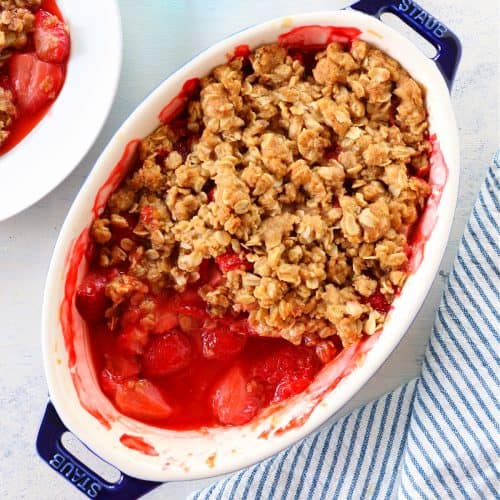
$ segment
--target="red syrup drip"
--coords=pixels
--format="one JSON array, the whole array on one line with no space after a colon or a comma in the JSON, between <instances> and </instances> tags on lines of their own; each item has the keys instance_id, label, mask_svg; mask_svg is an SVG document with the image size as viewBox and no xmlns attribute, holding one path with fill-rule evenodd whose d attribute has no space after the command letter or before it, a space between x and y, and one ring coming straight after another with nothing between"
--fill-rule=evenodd
<instances>
[{"instance_id":1,"label":"red syrup drip","mask_svg":"<svg viewBox=\"0 0 500 500\"><path fill-rule=\"evenodd\" d=\"M0 156L11 150L25 138L36 126L44 117L48 112L57 98L44 105L34 113L20 113L14 120L9 129L9 134L7 138L0 147ZM52 14L57 16L63 23L64 19L59 8L55 0L43 0L40 8L44 9ZM0 81L2 81L2 77L7 77L8 63L4 68L0 68ZM30 52L34 49L31 41L26 48L27 49L17 53ZM66 75L67 62L62 65L64 69L64 80ZM61 89L64 85L64 81Z\"/></svg>"},{"instance_id":2,"label":"red syrup drip","mask_svg":"<svg viewBox=\"0 0 500 500\"><path fill-rule=\"evenodd\" d=\"M134 436L127 434L123 434L120 438L120 442L125 446L129 448L139 452L145 455L152 456L159 456L159 454L153 446L147 442L140 436Z\"/></svg>"},{"instance_id":3,"label":"red syrup drip","mask_svg":"<svg viewBox=\"0 0 500 500\"><path fill-rule=\"evenodd\" d=\"M107 428L111 427L109 421L97 410L85 389L85 382L80 377L77 370L75 370L76 358L75 340L77 336L77 330L81 328L81 322L74 305L74 299L77 289L79 270L82 263L87 257L90 241L89 228L85 228L71 245L67 255L65 265L67 272L65 280L63 301L60 306L59 317L68 358L68 363L78 397L83 407ZM110 194L117 188L122 178L129 171L137 157L140 140L133 140L128 143L123 154L106 181L97 192L92 210L93 220L97 217L104 207Z\"/></svg>"}]
</instances>

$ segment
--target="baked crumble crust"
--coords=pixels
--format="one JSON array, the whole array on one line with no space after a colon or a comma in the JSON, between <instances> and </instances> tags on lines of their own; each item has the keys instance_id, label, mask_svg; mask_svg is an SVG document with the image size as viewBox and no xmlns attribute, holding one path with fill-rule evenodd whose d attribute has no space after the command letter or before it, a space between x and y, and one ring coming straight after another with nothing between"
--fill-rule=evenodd
<instances>
[{"instance_id":1,"label":"baked crumble crust","mask_svg":"<svg viewBox=\"0 0 500 500\"><path fill-rule=\"evenodd\" d=\"M105 212L92 225L91 235L97 246L98 263L103 267L126 265L127 271L108 282L107 295L114 303L106 314L113 325L124 299L147 304L148 294L170 289L181 291L199 279L202 261L231 252L245 255L252 268L228 270L223 284L202 286L199 291L213 316L247 312L250 325L260 335L282 337L294 343L314 343L338 334L345 347L355 342L364 334L373 334L383 323L391 302L406 280L409 252L407 234L423 209L432 189L420 173L427 171L430 148L424 89L390 56L358 39L348 46L332 43L315 55L312 69L301 57L276 44L260 46L250 54L249 60L239 57L217 67L200 81L200 93L189 100L185 119L160 126L141 142L139 163L110 197ZM116 238L126 227L141 239L139 244L127 237Z\"/></svg>"}]
</instances>

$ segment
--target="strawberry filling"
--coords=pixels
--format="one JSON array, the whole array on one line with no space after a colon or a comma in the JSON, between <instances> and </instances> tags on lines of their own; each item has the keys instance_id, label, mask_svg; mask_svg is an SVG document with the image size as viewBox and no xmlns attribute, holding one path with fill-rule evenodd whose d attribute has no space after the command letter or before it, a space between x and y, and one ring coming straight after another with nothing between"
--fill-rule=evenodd
<instances>
[{"instance_id":1,"label":"strawberry filling","mask_svg":"<svg viewBox=\"0 0 500 500\"><path fill-rule=\"evenodd\" d=\"M147 294L142 300L149 308L130 300L120 305L120 315L112 330L109 325L110 303L106 290L108 283L123 271L115 269L104 272L95 262L77 289L74 305L89 327L94 361L101 389L124 415L158 426L175 429L192 429L204 426L225 425L242 425L253 419L262 408L286 399L305 390L326 361L338 353L334 348L327 358L317 347L295 346L282 339L259 337L249 323L245 314L215 318L208 314L207 306L198 293L199 287L210 283L221 284L227 273L235 269L247 269L251 266L242 254L228 253L216 259L203 261L199 281L180 293Z\"/></svg>"}]
</instances>

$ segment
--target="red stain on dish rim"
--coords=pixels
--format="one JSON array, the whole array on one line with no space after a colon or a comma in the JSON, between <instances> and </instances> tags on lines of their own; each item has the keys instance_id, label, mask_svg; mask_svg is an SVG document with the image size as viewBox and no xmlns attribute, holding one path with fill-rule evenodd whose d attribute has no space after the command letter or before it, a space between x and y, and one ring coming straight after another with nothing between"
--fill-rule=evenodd
<instances>
[{"instance_id":1,"label":"red stain on dish rim","mask_svg":"<svg viewBox=\"0 0 500 500\"><path fill-rule=\"evenodd\" d=\"M180 115L184 110L190 98L198 92L200 85L200 78L192 78L185 82L181 90L161 111L158 116L159 119L162 124L168 123Z\"/></svg>"},{"instance_id":2,"label":"red stain on dish rim","mask_svg":"<svg viewBox=\"0 0 500 500\"><path fill-rule=\"evenodd\" d=\"M319 50L324 48L329 44L333 42L343 43L341 44L349 43L358 37L362 32L358 29L354 27L343 27L315 25L299 26L278 36L278 43L283 47L287 48L311 50Z\"/></svg>"},{"instance_id":3,"label":"red stain on dish rim","mask_svg":"<svg viewBox=\"0 0 500 500\"><path fill-rule=\"evenodd\" d=\"M60 319L75 387L83 407L99 420L105 427L110 428L109 422L83 397L82 381L75 375L74 367L76 360L74 345L75 329L75 317L74 300L79 270L89 242L89 229L86 227L70 247L66 260L68 269L66 277L64 297L60 310ZM314 381L305 393L313 396L308 410L299 417L292 419L286 426L261 432L260 437L266 438L273 434L279 435L304 424L325 395L336 387L341 380L352 372L362 361L365 354L371 349L381 333L381 329L373 335L344 350L322 370L322 379L328 379L327 383ZM430 138L431 146L429 182L432 186L432 193L416 227L412 229L410 243L413 251L408 270L415 273L422 261L425 244L429 238L437 220L437 210L448 175L448 170L438 143L436 136L432 134ZM331 42L348 43L359 36L361 32L355 28L324 26L300 26L278 37L279 43L286 48L321 49ZM97 193L92 210L93 218L97 217L104 207L110 194L115 190L137 157L140 140L133 140L128 143L122 157ZM181 114L190 98L199 91L200 80L196 77L186 81L178 95L167 104L158 115L161 123L167 123ZM157 456L157 451L140 437L124 434L119 440L126 446L152 456ZM251 423L255 425L286 406L286 401L266 410ZM250 49L246 44L235 47L233 57L247 57Z\"/></svg>"},{"instance_id":4,"label":"red stain on dish rim","mask_svg":"<svg viewBox=\"0 0 500 500\"><path fill-rule=\"evenodd\" d=\"M138 436L134 436L127 434L123 434L120 438L120 442L125 446L129 448L137 451L149 456L159 456L159 454L153 446L145 441L142 437Z\"/></svg>"},{"instance_id":5,"label":"red stain on dish rim","mask_svg":"<svg viewBox=\"0 0 500 500\"><path fill-rule=\"evenodd\" d=\"M68 357L68 364L78 397L83 407L107 428L110 428L109 421L96 409L91 397L84 389L85 384L76 366L76 357L75 340L78 336L81 323L77 321L77 314L74 303L74 299L77 287L80 268L85 257L90 240L89 235L89 229L87 226L72 243L65 260L67 271L64 288L64 296L60 306L59 315L61 326ZM110 194L116 189L126 173L133 165L138 153L139 140L133 140L128 143L122 156L111 172L105 183L101 186L96 195L92 210L93 220L97 217L105 205Z\"/></svg>"},{"instance_id":6,"label":"red stain on dish rim","mask_svg":"<svg viewBox=\"0 0 500 500\"><path fill-rule=\"evenodd\" d=\"M138 158L140 140L136 139L129 142L126 146L122 156L111 172L107 180L99 189L96 195L92 210L93 220L98 217L100 213L104 208L111 193L117 188L124 177Z\"/></svg>"},{"instance_id":7,"label":"red stain on dish rim","mask_svg":"<svg viewBox=\"0 0 500 500\"><path fill-rule=\"evenodd\" d=\"M0 156L11 150L25 138L36 126L44 117L48 112L54 103L56 99L47 103L34 113L25 114L15 120L9 131L9 135L0 148ZM40 7L54 15L64 22L64 19L60 10L55 0L43 0ZM66 75L67 60L63 65L64 67L64 80Z\"/></svg>"},{"instance_id":8,"label":"red stain on dish rim","mask_svg":"<svg viewBox=\"0 0 500 500\"><path fill-rule=\"evenodd\" d=\"M60 306L59 316L65 344L68 355L68 366L70 370L72 379L79 399L82 406L102 424L106 428L110 429L110 423L94 405L82 395L86 395L84 382L75 367L76 359L75 338L77 334L77 324L75 316L76 312L74 304L74 298L76 291L78 279L79 268L86 251L89 241L89 229L86 227L74 241L70 247L66 260L68 269L65 282L63 300Z\"/></svg>"},{"instance_id":9,"label":"red stain on dish rim","mask_svg":"<svg viewBox=\"0 0 500 500\"><path fill-rule=\"evenodd\" d=\"M432 148L429 161L430 161L429 183L432 187L432 191L430 196L427 200L426 206L417 223L410 231L408 237L409 245L413 252L408 265L408 270L411 274L416 271L420 265L424 256L425 245L429 238L436 224L438 216L437 214L441 198L448 176L448 169L438 142L436 135L434 134L429 137Z\"/></svg>"}]
</instances>

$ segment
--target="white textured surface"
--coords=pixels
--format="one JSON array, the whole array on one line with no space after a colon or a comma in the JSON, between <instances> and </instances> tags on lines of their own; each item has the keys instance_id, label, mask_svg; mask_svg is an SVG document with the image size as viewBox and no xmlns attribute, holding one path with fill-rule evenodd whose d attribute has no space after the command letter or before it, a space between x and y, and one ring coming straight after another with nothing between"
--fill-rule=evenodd
<instances>
[{"instance_id":1,"label":"white textured surface","mask_svg":"<svg viewBox=\"0 0 500 500\"><path fill-rule=\"evenodd\" d=\"M124 34L124 67L116 102L108 121L95 146L78 168L59 188L29 210L0 224L0 485L0 497L5 498L79 498L83 497L37 457L34 447L36 432L46 399L46 388L41 361L39 339L39 321L44 279L53 246L67 209L100 151L120 123L148 91L190 56L229 33L268 18L304 10L305 1L297 0L254 0L250 3L225 0L157 0L139 3L134 0L121 0ZM455 222L440 273L421 311L400 347L351 403L350 409L384 393L417 374L445 277L455 254L457 244L487 165L500 142L499 107L499 8L496 0L469 2L465 0L421 0L421 4L455 31L462 41L464 52L452 95L461 137L462 180ZM148 498L184 498L189 492L210 482L208 481L167 484L149 494ZM342 7L347 3L331 0L308 0L307 10Z\"/></svg>"}]
</instances>

